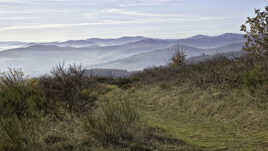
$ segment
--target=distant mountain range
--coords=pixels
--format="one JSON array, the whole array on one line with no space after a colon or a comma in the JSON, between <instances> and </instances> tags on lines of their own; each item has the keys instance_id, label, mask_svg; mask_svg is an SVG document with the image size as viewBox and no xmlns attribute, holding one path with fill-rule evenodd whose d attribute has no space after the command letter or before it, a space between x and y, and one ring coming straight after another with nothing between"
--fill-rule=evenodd
<instances>
[{"instance_id":1,"label":"distant mountain range","mask_svg":"<svg viewBox=\"0 0 268 151\"><path fill-rule=\"evenodd\" d=\"M183 39L179 40L179 43L190 46L200 48L206 49L211 48L216 48L226 46L224 45L229 45L235 43L240 43L244 41L243 39L244 39L242 34L227 33L217 36L211 36L199 35L185 39Z\"/></svg>"},{"instance_id":2,"label":"distant mountain range","mask_svg":"<svg viewBox=\"0 0 268 151\"><path fill-rule=\"evenodd\" d=\"M29 75L38 75L48 73L52 67L59 63L72 64L70 63L81 64L89 68L98 68L119 69L131 71L135 71L150 67L166 65L174 54L178 51L184 51L188 58L204 56L236 52L240 52L244 42L243 35L239 34L227 33L217 36L213 36L199 35L184 39L158 39L139 36L133 37L126 37L111 39L92 38L84 40L72 40L61 42L35 43L13 42L0 42L0 64L1 62L0 72L5 71L8 67L15 68L22 68L25 73ZM6 49L7 48L15 48L13 49Z\"/></svg>"},{"instance_id":3,"label":"distant mountain range","mask_svg":"<svg viewBox=\"0 0 268 151\"><path fill-rule=\"evenodd\" d=\"M27 43L23 42L12 41L2 42L0 40L0 51L6 50L9 49L19 48L27 45Z\"/></svg>"}]
</instances>

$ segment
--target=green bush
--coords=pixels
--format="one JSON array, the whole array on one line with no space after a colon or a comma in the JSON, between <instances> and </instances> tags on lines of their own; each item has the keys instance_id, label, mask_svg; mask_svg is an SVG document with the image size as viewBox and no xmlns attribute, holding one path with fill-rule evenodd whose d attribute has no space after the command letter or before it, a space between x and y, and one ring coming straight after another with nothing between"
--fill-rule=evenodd
<instances>
[{"instance_id":1,"label":"green bush","mask_svg":"<svg viewBox=\"0 0 268 151\"><path fill-rule=\"evenodd\" d=\"M0 150L7 151L32 151L41 150L40 146L41 146L40 140L38 134L38 122L31 118L24 119L20 119L15 116L10 117L6 118L1 117L0 120Z\"/></svg>"},{"instance_id":2,"label":"green bush","mask_svg":"<svg viewBox=\"0 0 268 151\"><path fill-rule=\"evenodd\" d=\"M99 77L95 77L96 81L100 83L114 85L118 86L119 88L126 89L130 88L132 84L136 81L138 80L131 77L125 78L111 78Z\"/></svg>"},{"instance_id":3,"label":"green bush","mask_svg":"<svg viewBox=\"0 0 268 151\"><path fill-rule=\"evenodd\" d=\"M89 115L86 125L89 135L96 139L98 142L104 145L123 145L127 143L125 142L131 142L134 138L134 134L137 127L137 123L139 122L139 116L136 110L133 106L131 106L129 102L123 101L118 101L114 102L110 101L107 101L101 106L100 111L93 115Z\"/></svg>"},{"instance_id":4,"label":"green bush","mask_svg":"<svg viewBox=\"0 0 268 151\"><path fill-rule=\"evenodd\" d=\"M262 68L256 67L250 71L246 73L244 80L244 85L248 87L249 88L257 88L257 86L262 84L267 78L265 75L261 70L261 69Z\"/></svg>"},{"instance_id":5,"label":"green bush","mask_svg":"<svg viewBox=\"0 0 268 151\"><path fill-rule=\"evenodd\" d=\"M165 83L162 83L159 85L162 90L169 90L171 87L169 84Z\"/></svg>"},{"instance_id":6,"label":"green bush","mask_svg":"<svg viewBox=\"0 0 268 151\"><path fill-rule=\"evenodd\" d=\"M41 99L43 98L38 88L32 86L28 81L24 79L23 73L15 70L10 70L10 72L0 77L0 117L7 117L15 115L20 119L24 118L25 117L32 117L37 115L40 110L39 109L42 105L43 100Z\"/></svg>"},{"instance_id":7,"label":"green bush","mask_svg":"<svg viewBox=\"0 0 268 151\"><path fill-rule=\"evenodd\" d=\"M0 78L0 150L11 151L33 151L37 149L38 143L36 127L35 123L39 118L43 101L43 96L39 89L35 86L33 81L24 78L23 73L19 71L10 69L8 73L3 74Z\"/></svg>"}]
</instances>

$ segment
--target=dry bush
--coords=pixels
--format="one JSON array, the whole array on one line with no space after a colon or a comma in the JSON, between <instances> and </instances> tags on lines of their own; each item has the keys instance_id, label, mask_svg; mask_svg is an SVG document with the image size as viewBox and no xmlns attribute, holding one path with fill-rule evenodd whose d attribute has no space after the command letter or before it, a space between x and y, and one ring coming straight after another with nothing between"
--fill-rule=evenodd
<instances>
[{"instance_id":1,"label":"dry bush","mask_svg":"<svg viewBox=\"0 0 268 151\"><path fill-rule=\"evenodd\" d=\"M70 112L76 111L78 112L82 112L88 110L94 103L96 99L94 96L92 97L89 95L82 92L86 92L87 88L94 87L94 80L91 79L84 76L85 69L82 68L82 66L75 65L71 65L68 67L64 67L66 66L60 64L54 68L51 73L52 75L48 76L44 76L40 78L39 82L39 86L45 94L48 103L47 106L49 106L50 110L54 110L52 109L59 104L64 105L66 109Z\"/></svg>"},{"instance_id":2,"label":"dry bush","mask_svg":"<svg viewBox=\"0 0 268 151\"><path fill-rule=\"evenodd\" d=\"M138 73L132 76L132 78L141 79L137 82L144 84L157 83L167 83L171 85L174 84L179 84L181 85L187 83L194 87L205 88L213 87L222 89L237 88L242 87L251 83L255 80L256 81L252 83L261 83L267 81L268 67L268 59L264 56L260 57L248 55L238 58L234 58L230 59L223 56L215 57L214 59L205 61L198 64L186 64L182 67L178 68L166 67L153 68L144 70L144 72ZM255 78L252 74L256 74Z\"/></svg>"},{"instance_id":3,"label":"dry bush","mask_svg":"<svg viewBox=\"0 0 268 151\"><path fill-rule=\"evenodd\" d=\"M186 56L184 52L184 49L179 49L176 53L171 59L170 64L169 62L169 66L173 68L177 68L181 66L185 65L186 60Z\"/></svg>"}]
</instances>

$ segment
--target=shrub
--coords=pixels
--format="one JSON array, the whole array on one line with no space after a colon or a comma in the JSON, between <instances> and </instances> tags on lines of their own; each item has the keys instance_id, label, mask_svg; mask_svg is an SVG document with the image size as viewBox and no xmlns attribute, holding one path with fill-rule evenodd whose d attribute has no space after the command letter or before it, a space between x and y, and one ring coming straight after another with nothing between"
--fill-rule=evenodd
<instances>
[{"instance_id":1,"label":"shrub","mask_svg":"<svg viewBox=\"0 0 268 151\"><path fill-rule=\"evenodd\" d=\"M131 76L140 80L136 82L141 85L154 83L158 83L160 87L164 88L162 83L165 83L171 86L174 84L178 85L187 83L193 86L191 87L207 88L211 87L223 89L235 88L239 88L245 85L245 77L249 72L253 71L256 66L260 66L261 77L260 81L267 81L267 73L268 69L267 67L268 61L267 56L244 55L239 58L232 58L232 59L222 56L218 56L212 59L196 64L185 64L182 68L162 67L147 69L142 72L137 73Z\"/></svg>"},{"instance_id":2,"label":"shrub","mask_svg":"<svg viewBox=\"0 0 268 151\"><path fill-rule=\"evenodd\" d=\"M168 84L166 83L162 83L159 85L161 89L166 90L168 90L172 87Z\"/></svg>"},{"instance_id":3,"label":"shrub","mask_svg":"<svg viewBox=\"0 0 268 151\"><path fill-rule=\"evenodd\" d=\"M265 72L262 72L261 68L257 66L257 67L254 68L248 72L246 74L243 82L244 82L245 85L250 88L256 89L258 85L260 85L264 83L266 80L267 82L267 77L265 76L268 76L263 73Z\"/></svg>"},{"instance_id":4,"label":"shrub","mask_svg":"<svg viewBox=\"0 0 268 151\"><path fill-rule=\"evenodd\" d=\"M38 134L38 128L37 123L40 123L33 120L35 119L30 118L24 119L20 119L15 116L11 117L5 118L1 117L0 120L0 135L1 133L0 140L0 150L7 151L32 151L41 150L40 145Z\"/></svg>"},{"instance_id":5,"label":"shrub","mask_svg":"<svg viewBox=\"0 0 268 151\"><path fill-rule=\"evenodd\" d=\"M126 143L124 142L129 142L133 140L134 134L137 127L137 123L139 120L139 116L136 110L133 106L131 106L129 102L123 101L118 101L114 102L110 101L106 101L101 107L99 112L94 115L90 115L86 124L87 129L90 135L94 138L100 143L104 145L121 145Z\"/></svg>"},{"instance_id":6,"label":"shrub","mask_svg":"<svg viewBox=\"0 0 268 151\"><path fill-rule=\"evenodd\" d=\"M94 104L95 98L93 97L88 97L88 95L83 95L86 94L81 92L84 90L89 88L93 82L88 77L84 77L84 71L85 71L82 67L82 66L75 65L71 65L67 68L63 65L60 64L53 69L51 73L53 75L49 76L44 76L40 78L39 82L39 86L44 92L46 96L47 101L51 103L47 105L53 108L57 103L58 102L60 102L64 104L66 109L71 112L76 111L80 111L88 109L88 107L92 106Z\"/></svg>"},{"instance_id":7,"label":"shrub","mask_svg":"<svg viewBox=\"0 0 268 151\"><path fill-rule=\"evenodd\" d=\"M183 49L179 49L181 50L177 51L175 55L171 58L171 62L169 64L170 67L179 67L185 64L186 59L186 55L184 54L184 50Z\"/></svg>"},{"instance_id":8,"label":"shrub","mask_svg":"<svg viewBox=\"0 0 268 151\"><path fill-rule=\"evenodd\" d=\"M24 118L25 117L32 117L36 115L39 111L38 107L40 107L42 103L42 96L38 88L34 87L31 86L24 78L24 76L22 72L10 69L9 73L4 74L0 79L0 117L7 117L15 115L20 119Z\"/></svg>"},{"instance_id":9,"label":"shrub","mask_svg":"<svg viewBox=\"0 0 268 151\"><path fill-rule=\"evenodd\" d=\"M188 71L187 72L187 76L189 79L195 86L203 88L207 88L211 86L221 88L239 87L241 82L240 78L241 78L240 72L236 72L241 70L240 69L239 64L236 60L231 60L223 56L219 56L211 60L198 64L194 65L190 65L193 67Z\"/></svg>"},{"instance_id":10,"label":"shrub","mask_svg":"<svg viewBox=\"0 0 268 151\"><path fill-rule=\"evenodd\" d=\"M42 101L43 96L38 88L34 86L33 82L24 78L24 75L21 71L10 69L8 73L3 74L0 78L0 150L11 151L33 151L37 149L38 143L37 143L35 122L34 121L39 119L40 112L41 112L40 108L42 107Z\"/></svg>"},{"instance_id":11,"label":"shrub","mask_svg":"<svg viewBox=\"0 0 268 151\"><path fill-rule=\"evenodd\" d=\"M126 78L111 78L99 77L95 77L96 81L100 83L107 84L115 85L119 87L119 88L126 89L130 88L132 84L136 81L137 81L137 80L130 77Z\"/></svg>"}]
</instances>

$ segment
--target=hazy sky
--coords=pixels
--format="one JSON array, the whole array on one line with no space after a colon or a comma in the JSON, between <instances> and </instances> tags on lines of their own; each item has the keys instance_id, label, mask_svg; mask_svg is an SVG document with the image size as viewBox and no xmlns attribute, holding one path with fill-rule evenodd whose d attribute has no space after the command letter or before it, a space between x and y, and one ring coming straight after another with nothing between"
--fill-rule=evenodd
<instances>
[{"instance_id":1,"label":"hazy sky","mask_svg":"<svg viewBox=\"0 0 268 151\"><path fill-rule=\"evenodd\" d=\"M268 0L0 0L0 41L51 41L73 39L83 39L93 37L100 37L107 38L114 37L139 35L151 37L168 38L180 38L200 34L205 34L214 35L229 32L239 32L240 26L245 20L248 15L253 15L254 8L264 8L265 5L268 5Z\"/></svg>"}]
</instances>

